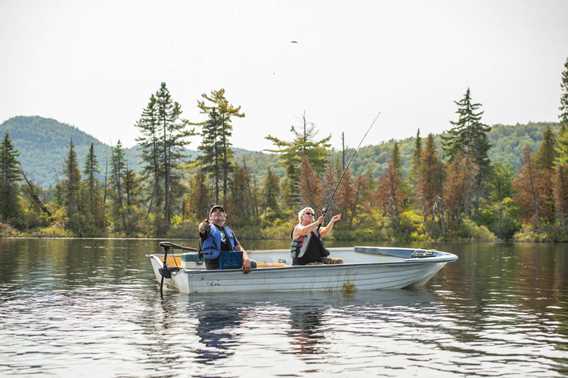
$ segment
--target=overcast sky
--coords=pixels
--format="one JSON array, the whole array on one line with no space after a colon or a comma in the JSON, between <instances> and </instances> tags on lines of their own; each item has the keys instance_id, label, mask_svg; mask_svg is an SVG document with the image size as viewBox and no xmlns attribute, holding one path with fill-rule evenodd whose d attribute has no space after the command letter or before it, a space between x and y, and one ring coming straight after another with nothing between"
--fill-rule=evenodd
<instances>
[{"instance_id":1,"label":"overcast sky","mask_svg":"<svg viewBox=\"0 0 568 378\"><path fill-rule=\"evenodd\" d=\"M150 96L164 80L189 119L196 121L204 119L195 106L202 93L223 87L230 102L241 106L247 117L235 120L233 142L236 147L258 150L272 146L264 138L268 133L290 139L290 124L299 124L303 111L319 130L322 137L332 134L332 143L339 147L341 131L345 131L347 145L356 146L377 112L383 113L364 144L375 144L385 140L413 136L419 127L423 134L447 130L456 110L455 103L470 86L473 99L483 104L485 123L523 123L531 121L557 121L562 67L568 56L568 1L305 1L53 1L0 0L0 123L15 115L40 115L73 125L111 145L119 139L127 146L132 146L138 133L134 125ZM189 148L196 148L200 141L196 137Z\"/></svg>"}]
</instances>

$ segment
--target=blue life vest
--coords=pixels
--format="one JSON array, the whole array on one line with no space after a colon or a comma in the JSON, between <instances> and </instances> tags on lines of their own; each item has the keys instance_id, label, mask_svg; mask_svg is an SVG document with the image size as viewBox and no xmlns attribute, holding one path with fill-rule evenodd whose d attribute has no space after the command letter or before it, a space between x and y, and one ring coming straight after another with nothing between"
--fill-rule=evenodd
<instances>
[{"instance_id":1,"label":"blue life vest","mask_svg":"<svg viewBox=\"0 0 568 378\"><path fill-rule=\"evenodd\" d=\"M208 233L208 237L203 241L202 246L203 255L205 259L209 260L213 260L219 258L221 251L221 231L215 225L211 224L210 229ZM237 243L235 236L231 228L224 225L225 235L230 246L232 251L234 251Z\"/></svg>"}]
</instances>

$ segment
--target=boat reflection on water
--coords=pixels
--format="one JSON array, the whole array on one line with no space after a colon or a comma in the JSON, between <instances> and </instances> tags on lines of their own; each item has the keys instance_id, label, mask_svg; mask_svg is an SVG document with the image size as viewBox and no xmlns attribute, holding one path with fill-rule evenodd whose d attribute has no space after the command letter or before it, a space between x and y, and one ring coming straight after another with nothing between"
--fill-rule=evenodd
<instances>
[{"instance_id":1,"label":"boat reflection on water","mask_svg":"<svg viewBox=\"0 0 568 378\"><path fill-rule=\"evenodd\" d=\"M283 354L294 355L303 360L317 359L327 354L331 342L327 339L335 332L343 332L353 327L365 327L365 321L385 323L392 320L390 312L400 313L401 309L407 308L409 312L417 312L422 307L431 309L439 305L432 293L426 290L387 290L385 291L363 291L350 294L336 293L290 293L243 295L188 296L181 294L175 294L168 300L177 302L175 306L168 306L167 310L176 309L175 322L186 322L189 328L184 331L196 336L192 345L188 345L192 351L194 362L209 365L221 360L234 356L238 359L239 353L246 353L247 345L255 344L256 347L274 348L273 342L275 335L281 335L288 339L288 344L276 346ZM176 311L185 309L184 313Z\"/></svg>"},{"instance_id":2,"label":"boat reflection on water","mask_svg":"<svg viewBox=\"0 0 568 378\"><path fill-rule=\"evenodd\" d=\"M243 319L240 308L231 305L221 306L217 303L206 302L199 303L195 314L198 321L195 332L198 337L199 346L195 348L196 355L195 362L206 364L231 356L235 353L235 349L238 345Z\"/></svg>"},{"instance_id":3,"label":"boat reflection on water","mask_svg":"<svg viewBox=\"0 0 568 378\"><path fill-rule=\"evenodd\" d=\"M325 328L324 317L326 310L330 307L324 306L304 306L300 305L290 307L290 328L287 332L290 338L290 344L294 353L300 355L322 355L326 353L325 343L326 343L325 335L323 331Z\"/></svg>"}]
</instances>

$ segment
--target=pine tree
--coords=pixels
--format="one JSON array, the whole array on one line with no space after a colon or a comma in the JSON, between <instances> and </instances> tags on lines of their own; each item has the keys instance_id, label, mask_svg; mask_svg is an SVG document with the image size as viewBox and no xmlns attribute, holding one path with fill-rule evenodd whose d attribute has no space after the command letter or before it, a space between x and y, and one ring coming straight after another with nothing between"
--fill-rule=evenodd
<instances>
[{"instance_id":1,"label":"pine tree","mask_svg":"<svg viewBox=\"0 0 568 378\"><path fill-rule=\"evenodd\" d=\"M513 169L510 165L506 165L499 163L495 163L493 169L489 185L490 187L489 195L489 199L493 202L500 202L506 198L511 198L513 194L512 181L513 181L514 173Z\"/></svg>"},{"instance_id":2,"label":"pine tree","mask_svg":"<svg viewBox=\"0 0 568 378\"><path fill-rule=\"evenodd\" d=\"M211 203L209 192L207 186L207 178L203 171L198 171L192 178L190 181L189 196L187 203L188 207L185 212L195 220L200 220L206 217L209 209L210 201Z\"/></svg>"},{"instance_id":3,"label":"pine tree","mask_svg":"<svg viewBox=\"0 0 568 378\"><path fill-rule=\"evenodd\" d=\"M540 215L542 220L547 223L554 223L554 192L553 194L554 163L556 159L556 153L555 146L556 142L555 137L551 129L549 127L544 130L542 144L541 145L535 156L536 173L538 184L541 207L541 211Z\"/></svg>"},{"instance_id":4,"label":"pine tree","mask_svg":"<svg viewBox=\"0 0 568 378\"><path fill-rule=\"evenodd\" d=\"M262 196L261 205L263 208L264 217L269 221L272 221L281 216L281 212L279 203L280 191L280 181L277 175L274 174L271 168L268 168L266 176L265 175L262 191Z\"/></svg>"},{"instance_id":5,"label":"pine tree","mask_svg":"<svg viewBox=\"0 0 568 378\"><path fill-rule=\"evenodd\" d=\"M120 139L112 149L111 166L110 185L111 213L113 224L113 228L115 232L121 233L125 232L127 228L126 211L126 196L125 189L126 163L124 151Z\"/></svg>"},{"instance_id":6,"label":"pine tree","mask_svg":"<svg viewBox=\"0 0 568 378\"><path fill-rule=\"evenodd\" d=\"M538 176L538 173L529 147L528 146L524 149L523 156L523 164L517 176L513 182L514 195L513 199L520 209L522 218L526 221L530 221L533 225L538 226L540 221L542 209Z\"/></svg>"},{"instance_id":7,"label":"pine tree","mask_svg":"<svg viewBox=\"0 0 568 378\"><path fill-rule=\"evenodd\" d=\"M316 140L317 131L314 124L308 121L304 113L302 120L302 131L298 131L295 126L290 127L293 134L293 141L288 141L277 138L271 135L264 137L273 143L276 149L266 151L275 153L279 155L280 161L284 167L286 172L286 176L283 193L285 205L289 208L296 208L300 206L302 201L299 191L300 168L304 157L307 158L311 166L318 177L322 176L324 172L330 147L329 141L331 136L324 138L320 140Z\"/></svg>"},{"instance_id":8,"label":"pine tree","mask_svg":"<svg viewBox=\"0 0 568 378\"><path fill-rule=\"evenodd\" d=\"M17 158L18 154L13 145L8 133L6 133L3 141L0 147L0 222L5 223L10 223L14 225L18 222L21 215L21 211L18 198L20 189L18 183L21 179L20 172L20 166Z\"/></svg>"},{"instance_id":9,"label":"pine tree","mask_svg":"<svg viewBox=\"0 0 568 378\"><path fill-rule=\"evenodd\" d=\"M152 94L146 107L143 111L141 117L135 125L143 135L136 139L140 147L143 164L143 175L149 186L148 213L153 212L161 212L163 204L163 167L161 163L161 156L163 149L160 147L162 143L161 136L158 123L157 105L156 96Z\"/></svg>"},{"instance_id":10,"label":"pine tree","mask_svg":"<svg viewBox=\"0 0 568 378\"><path fill-rule=\"evenodd\" d=\"M357 188L352 175L351 169L349 167L343 175L343 179L337 191L335 203L337 207L336 211L342 214L342 220L338 225L338 229L346 229L351 230L353 226L357 211L356 212L357 202ZM328 209L328 214L330 215L334 213L333 208Z\"/></svg>"},{"instance_id":11,"label":"pine tree","mask_svg":"<svg viewBox=\"0 0 568 378\"><path fill-rule=\"evenodd\" d=\"M254 194L252 188L252 182L250 172L246 166L246 163L242 166L237 165L234 169L230 187L231 191L228 209L235 224L246 225L253 223L255 220L256 211L254 207L255 201Z\"/></svg>"},{"instance_id":12,"label":"pine tree","mask_svg":"<svg viewBox=\"0 0 568 378\"><path fill-rule=\"evenodd\" d=\"M299 183L300 194L303 206L309 206L315 209L319 209L323 206L322 202L323 196L321 183L319 178L314 171L308 159L305 156L301 164Z\"/></svg>"},{"instance_id":13,"label":"pine tree","mask_svg":"<svg viewBox=\"0 0 568 378\"><path fill-rule=\"evenodd\" d=\"M448 132L448 135L442 136L443 142L443 150L449 161L453 162L457 156L465 156L471 159L478 168L478 172L475 178L473 192L473 201L475 205L471 209L477 209L480 199L484 195L486 187L485 184L490 174L490 162L488 156L488 151L490 147L487 135L491 128L481 122L483 111L480 112L481 104L472 102L469 87L463 98L455 103L458 107L457 113L458 117L457 121L450 121L453 126Z\"/></svg>"},{"instance_id":14,"label":"pine tree","mask_svg":"<svg viewBox=\"0 0 568 378\"><path fill-rule=\"evenodd\" d=\"M136 126L140 129L142 135L138 140L142 147L142 156L144 163L144 174L146 178L150 178L151 191L148 212L154 211L156 234L165 235L171 224L172 217L175 211L181 207L181 201L177 201L181 196L181 188L180 184L181 174L180 165L184 159L184 149L189 143L188 138L194 135L193 129L189 128L190 123L181 118L182 111L180 104L174 101L165 83L161 83L160 89L151 97L149 102Z\"/></svg>"},{"instance_id":15,"label":"pine tree","mask_svg":"<svg viewBox=\"0 0 568 378\"><path fill-rule=\"evenodd\" d=\"M406 199L406 194L403 189L403 184L400 169L400 155L397 143L395 143L390 161L386 172L379 180L378 197L380 205L383 211L389 218L396 236L400 236L401 227L400 220L400 214L402 213Z\"/></svg>"},{"instance_id":16,"label":"pine tree","mask_svg":"<svg viewBox=\"0 0 568 378\"><path fill-rule=\"evenodd\" d=\"M84 187L84 202L83 200L84 214L83 221L85 229L85 233L90 236L99 236L103 234L105 229L104 208L102 201L101 190L99 182L96 177L99 172L97 159L95 153L94 144L91 144L86 159L84 171L85 180Z\"/></svg>"},{"instance_id":17,"label":"pine tree","mask_svg":"<svg viewBox=\"0 0 568 378\"><path fill-rule=\"evenodd\" d=\"M476 184L475 179L478 174L479 168L471 156L462 153L454 158L448 165L446 169L446 180L444 186L444 203L446 214L446 218L445 223L450 231L456 232L462 224L463 214L470 214L474 205L473 197Z\"/></svg>"},{"instance_id":18,"label":"pine tree","mask_svg":"<svg viewBox=\"0 0 568 378\"><path fill-rule=\"evenodd\" d=\"M556 220L559 226L565 231L568 227L568 163L560 163L555 167L554 188L555 210Z\"/></svg>"},{"instance_id":19,"label":"pine tree","mask_svg":"<svg viewBox=\"0 0 568 378\"><path fill-rule=\"evenodd\" d=\"M241 107L230 104L226 98L224 89L214 90L209 94L201 94L204 100L198 101L198 106L202 114L206 114L208 119L202 123L202 142L199 148L203 153L200 157L200 161L202 168L209 176L213 181L215 185L215 202L219 204L220 196L220 184L222 181L223 201L224 203L228 198L230 174L234 167L234 161L231 143L232 130L233 126L232 122L235 117L241 118L245 116L241 111Z\"/></svg>"},{"instance_id":20,"label":"pine tree","mask_svg":"<svg viewBox=\"0 0 568 378\"><path fill-rule=\"evenodd\" d=\"M69 149L66 161L65 162L65 178L64 183L65 201L65 205L68 221L68 228L74 233L79 236L83 236L81 207L80 200L80 185L81 181L80 172L74 147L73 142L70 141Z\"/></svg>"},{"instance_id":21,"label":"pine tree","mask_svg":"<svg viewBox=\"0 0 568 378\"><path fill-rule=\"evenodd\" d=\"M433 135L429 134L427 139L425 148L421 154L419 166L420 167L417 185L417 197L420 203L425 220L432 221L435 215L436 206L439 206L439 202L443 194L443 166L437 155Z\"/></svg>"},{"instance_id":22,"label":"pine tree","mask_svg":"<svg viewBox=\"0 0 568 378\"><path fill-rule=\"evenodd\" d=\"M414 193L416 193L418 184L420 181L421 166L422 158L422 139L420 135L420 129L418 129L416 137L415 144L414 152L412 158L409 180L409 183ZM419 199L414 195L413 202L418 206Z\"/></svg>"},{"instance_id":23,"label":"pine tree","mask_svg":"<svg viewBox=\"0 0 568 378\"><path fill-rule=\"evenodd\" d=\"M563 126L568 126L568 57L564 65L564 69L561 75L561 91L560 106L559 110L560 110L559 118L560 122Z\"/></svg>"},{"instance_id":24,"label":"pine tree","mask_svg":"<svg viewBox=\"0 0 568 378\"><path fill-rule=\"evenodd\" d=\"M125 218L125 232L127 236L136 236L140 230L140 225L139 220L141 217L141 207L140 209L142 187L141 184L141 178L131 169L126 165L125 169L124 180L125 210L124 208Z\"/></svg>"},{"instance_id":25,"label":"pine tree","mask_svg":"<svg viewBox=\"0 0 568 378\"><path fill-rule=\"evenodd\" d=\"M555 163L558 164L564 163L568 163L568 124L563 124L561 128L558 136L556 142L556 159Z\"/></svg>"}]
</instances>

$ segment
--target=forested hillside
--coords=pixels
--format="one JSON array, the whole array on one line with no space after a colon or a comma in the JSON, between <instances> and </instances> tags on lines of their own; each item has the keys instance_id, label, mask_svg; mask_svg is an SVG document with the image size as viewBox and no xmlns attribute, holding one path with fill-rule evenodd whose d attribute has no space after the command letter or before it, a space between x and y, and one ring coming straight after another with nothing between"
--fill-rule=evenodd
<instances>
[{"instance_id":1,"label":"forested hillside","mask_svg":"<svg viewBox=\"0 0 568 378\"><path fill-rule=\"evenodd\" d=\"M37 116L16 116L0 124L0 139L8 132L19 154L19 159L27 175L37 184L44 187L51 186L62 177L65 158L71 139L75 147L79 162L79 166L83 167L89 146L93 142L100 166L101 174L104 174L105 161L110 159L111 146L105 144L74 126L67 125L56 120ZM489 156L491 161L511 165L516 172L520 168L524 146L529 146L533 152L542 140L542 136L546 127L550 126L554 132L558 133L559 123L536 123L509 125L494 125L487 136L491 145ZM384 174L395 140L377 143L368 139L369 145L362 147L351 165L354 175L371 174L373 178ZM278 176L283 176L284 172L274 155L263 151L250 151L234 147L235 160L240 165L246 165L257 178L263 177L270 166ZM415 138L409 138L398 141L402 162L403 173L408 173L414 148ZM140 166L139 152L136 146L125 149L126 159L130 168L138 171ZM186 150L187 161L194 160L198 155L197 150ZM333 150L334 158L341 162L341 151ZM353 149L346 149L346 161L353 155ZM440 135L436 135L434 139L439 149L441 149ZM192 145L197 146L197 141Z\"/></svg>"}]
</instances>

